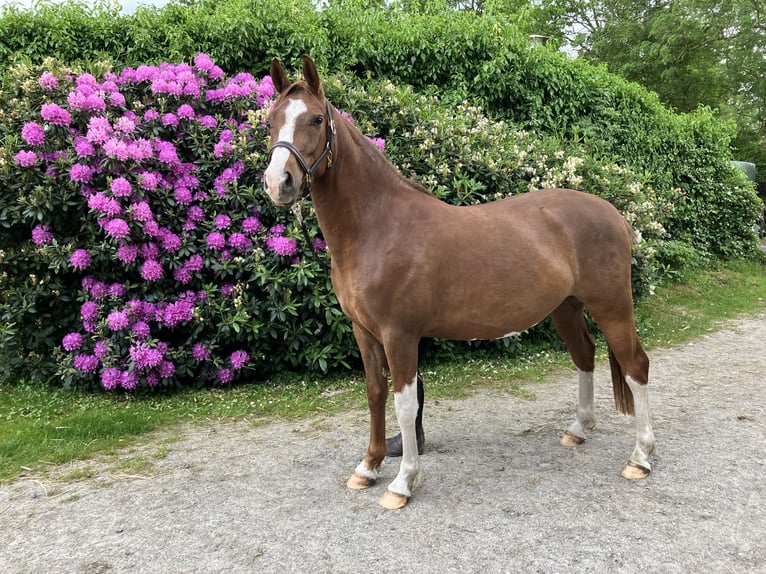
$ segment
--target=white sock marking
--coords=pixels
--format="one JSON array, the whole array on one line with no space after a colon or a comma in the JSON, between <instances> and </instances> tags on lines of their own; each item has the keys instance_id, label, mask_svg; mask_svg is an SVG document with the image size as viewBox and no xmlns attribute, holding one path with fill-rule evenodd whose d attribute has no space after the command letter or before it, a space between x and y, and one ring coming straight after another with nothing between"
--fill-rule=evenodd
<instances>
[{"instance_id":1,"label":"white sock marking","mask_svg":"<svg viewBox=\"0 0 766 574\"><path fill-rule=\"evenodd\" d=\"M366 477L375 481L378 477L378 471L369 469L367 467L364 460L356 467L355 472L357 474Z\"/></svg>"},{"instance_id":2,"label":"white sock marking","mask_svg":"<svg viewBox=\"0 0 766 574\"><path fill-rule=\"evenodd\" d=\"M399 472L397 476L387 489L393 492L410 498L413 489L419 481L420 467L415 430L415 421L418 409L417 386L417 376L415 376L410 384L406 385L401 393L394 393L395 410L402 435L403 454Z\"/></svg>"},{"instance_id":3,"label":"white sock marking","mask_svg":"<svg viewBox=\"0 0 766 574\"><path fill-rule=\"evenodd\" d=\"M579 387L577 412L576 419L568 429L568 432L578 437L585 439L586 436L585 429L594 427L593 405L594 395L593 372L586 372L578 369Z\"/></svg>"},{"instance_id":4,"label":"white sock marking","mask_svg":"<svg viewBox=\"0 0 766 574\"><path fill-rule=\"evenodd\" d=\"M656 443L651 423L650 416L647 385L642 385L628 376L626 380L631 390L634 400L634 410L637 428L636 443L634 450L630 458L631 461L647 469L651 469L650 456L654 453Z\"/></svg>"}]
</instances>

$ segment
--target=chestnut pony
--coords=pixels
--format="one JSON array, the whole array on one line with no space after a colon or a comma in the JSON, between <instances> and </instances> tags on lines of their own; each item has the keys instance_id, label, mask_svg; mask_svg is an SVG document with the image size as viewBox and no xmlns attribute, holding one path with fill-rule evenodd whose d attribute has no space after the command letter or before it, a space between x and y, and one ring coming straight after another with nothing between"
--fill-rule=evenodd
<instances>
[{"instance_id":1,"label":"chestnut pony","mask_svg":"<svg viewBox=\"0 0 766 574\"><path fill-rule=\"evenodd\" d=\"M314 62L303 56L303 81L290 83L280 62L273 60L269 73L279 94L270 112L268 123L272 145L264 178L264 188L275 205L291 206L309 193L331 257L331 280L343 312L350 318L364 364L370 417L370 439L367 454L348 480L348 488L361 489L373 486L386 453L385 408L388 392L387 371L391 375L396 415L402 432L403 455L399 472L379 501L385 509L405 506L419 481L420 467L415 436L417 351L421 336L460 340L495 339L520 333L550 315L579 372L579 400L576 417L560 441L569 447L585 440L585 429L593 427L593 377L595 348L587 330L583 311L586 307L608 342L615 401L619 411L636 416L637 432L635 447L621 475L631 480L647 477L655 441L650 420L647 389L649 361L636 336L631 287L631 249L635 234L614 206L593 195L565 189L543 189L485 205L455 206L440 201L398 172L385 156L327 102Z\"/></svg>"}]
</instances>

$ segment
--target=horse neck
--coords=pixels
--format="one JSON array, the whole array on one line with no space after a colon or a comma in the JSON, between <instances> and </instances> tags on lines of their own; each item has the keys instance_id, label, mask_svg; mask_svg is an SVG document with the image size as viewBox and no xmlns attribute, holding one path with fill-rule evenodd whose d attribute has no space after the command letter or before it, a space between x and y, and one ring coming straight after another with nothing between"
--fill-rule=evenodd
<instances>
[{"instance_id":1,"label":"horse neck","mask_svg":"<svg viewBox=\"0 0 766 574\"><path fill-rule=\"evenodd\" d=\"M379 225L382 218L393 217L391 196L406 185L405 181L383 155L348 121L336 115L336 143L333 166L313 184L312 199L320 227L334 259L350 252L361 236L370 231L373 222Z\"/></svg>"}]
</instances>

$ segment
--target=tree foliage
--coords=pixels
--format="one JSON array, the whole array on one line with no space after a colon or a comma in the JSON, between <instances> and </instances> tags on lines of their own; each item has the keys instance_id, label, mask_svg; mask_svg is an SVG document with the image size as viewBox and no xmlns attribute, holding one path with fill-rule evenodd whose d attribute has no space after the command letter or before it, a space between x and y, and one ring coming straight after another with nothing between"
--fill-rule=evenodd
<instances>
[{"instance_id":1,"label":"tree foliage","mask_svg":"<svg viewBox=\"0 0 766 574\"><path fill-rule=\"evenodd\" d=\"M683 112L691 112L700 105L718 109L724 118L734 119L738 125L738 136L735 141L737 158L758 164L761 182L766 181L766 46L763 39L766 32L766 6L759 0L661 0L628 1L624 0L543 0L545 18L583 58L594 63L605 63L612 72L636 82L657 93L664 104Z\"/></svg>"}]
</instances>

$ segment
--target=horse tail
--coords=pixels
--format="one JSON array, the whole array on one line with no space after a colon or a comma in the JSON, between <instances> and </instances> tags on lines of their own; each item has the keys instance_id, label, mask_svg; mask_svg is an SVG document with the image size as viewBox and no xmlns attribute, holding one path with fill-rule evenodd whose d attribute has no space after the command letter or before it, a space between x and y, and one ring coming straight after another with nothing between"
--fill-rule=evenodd
<instances>
[{"instance_id":1,"label":"horse tail","mask_svg":"<svg viewBox=\"0 0 766 574\"><path fill-rule=\"evenodd\" d=\"M632 392L628 385L621 367L610 346L609 351L609 360L611 371L615 404L618 411L624 414L630 415L634 415L634 401Z\"/></svg>"}]
</instances>

